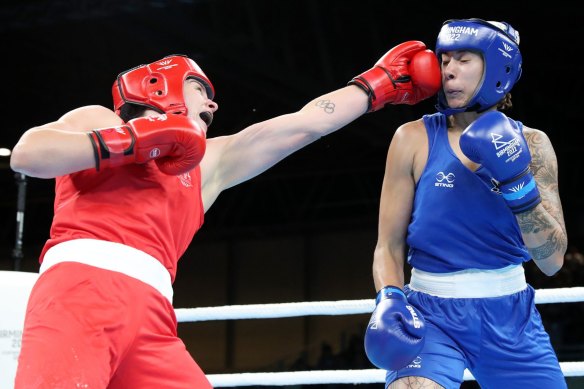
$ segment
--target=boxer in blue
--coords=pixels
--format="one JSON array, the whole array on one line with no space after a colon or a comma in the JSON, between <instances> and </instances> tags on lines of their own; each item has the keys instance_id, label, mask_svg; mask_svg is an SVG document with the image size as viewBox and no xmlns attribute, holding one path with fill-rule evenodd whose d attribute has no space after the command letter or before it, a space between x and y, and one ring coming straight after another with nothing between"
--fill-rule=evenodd
<instances>
[{"instance_id":1,"label":"boxer in blue","mask_svg":"<svg viewBox=\"0 0 584 389\"><path fill-rule=\"evenodd\" d=\"M512 107L510 91L521 76L522 66L518 32L506 22L490 22L478 18L446 21L437 38L436 51L442 72L442 88L438 95L438 112L404 124L397 129L389 147L381 196L377 242L373 262L373 276L377 294L377 304L365 333L365 349L371 362L387 371L386 388L460 388L465 368L469 369L483 389L520 388L566 388L566 383L557 358L534 302L534 290L526 281L522 263L532 260L545 275L552 276L562 267L567 245L567 237L558 189L557 158L548 136L542 131L528 127L500 112ZM410 281L405 284L405 260L412 269Z\"/></svg>"}]
</instances>

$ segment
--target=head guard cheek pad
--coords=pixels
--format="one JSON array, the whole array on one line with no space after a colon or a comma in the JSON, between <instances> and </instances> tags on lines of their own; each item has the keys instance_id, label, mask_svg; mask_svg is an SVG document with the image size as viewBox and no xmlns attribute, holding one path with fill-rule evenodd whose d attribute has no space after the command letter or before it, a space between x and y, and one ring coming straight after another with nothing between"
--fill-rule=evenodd
<instances>
[{"instance_id":1,"label":"head guard cheek pad","mask_svg":"<svg viewBox=\"0 0 584 389\"><path fill-rule=\"evenodd\" d=\"M480 53L484 61L484 70L482 79L469 103L464 107L453 109L448 106L443 90L439 91L437 109L448 115L459 112L470 111L481 112L497 104L513 87L520 77L522 72L522 58L519 48L519 33L507 23L488 21L473 18L449 20L444 23L437 39L436 48L436 54L441 63L441 54L448 51L471 51Z\"/></svg>"},{"instance_id":2,"label":"head guard cheek pad","mask_svg":"<svg viewBox=\"0 0 584 389\"><path fill-rule=\"evenodd\" d=\"M191 59L184 55L169 55L162 59L146 65L141 65L119 74L112 88L115 112L119 115L121 107L127 103L132 103L145 106L160 112L186 115L187 110L183 93L183 83L188 78L194 78L205 87L208 98L213 99L215 94L214 88L210 81L199 66Z\"/></svg>"}]
</instances>

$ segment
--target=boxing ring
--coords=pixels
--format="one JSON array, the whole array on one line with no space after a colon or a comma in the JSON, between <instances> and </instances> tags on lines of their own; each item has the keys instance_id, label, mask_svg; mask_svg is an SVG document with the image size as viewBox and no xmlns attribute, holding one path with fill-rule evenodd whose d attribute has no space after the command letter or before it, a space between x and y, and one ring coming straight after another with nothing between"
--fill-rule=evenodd
<instances>
[{"instance_id":1,"label":"boxing ring","mask_svg":"<svg viewBox=\"0 0 584 389\"><path fill-rule=\"evenodd\" d=\"M242 305L175 309L178 322L195 322L224 320L267 319L322 315L346 315L371 313L375 306L374 298L362 300L351 300ZM26 301L38 274L12 271L0 271L0 344L0 388L12 389L22 330ZM313 385L322 384L368 384L385 382L385 371L376 368L356 370L315 370L309 371L209 374L208 378L214 387L269 386ZM570 287L572 288L536 289L535 304L576 303L584 301L584 287ZM565 377L584 376L584 361L559 362ZM464 381L475 379L467 369L464 374Z\"/></svg>"},{"instance_id":2,"label":"boxing ring","mask_svg":"<svg viewBox=\"0 0 584 389\"><path fill-rule=\"evenodd\" d=\"M175 308L178 322L188 322L218 320L263 319L280 318L319 315L343 315L371 313L375 307L375 299L366 299L362 300L350 300L244 305L192 308ZM244 373L222 374L209 374L208 377L214 387L265 386L279 386L329 384L360 384L385 383L385 371L378 369L362 369L360 370L322 370L287 372ZM584 287L573 287L571 288L543 289L536 290L535 299L535 304L568 303L584 302ZM559 362L565 377L584 376L584 360L573 362ZM464 381L475 379L467 369L464 374Z\"/></svg>"}]
</instances>

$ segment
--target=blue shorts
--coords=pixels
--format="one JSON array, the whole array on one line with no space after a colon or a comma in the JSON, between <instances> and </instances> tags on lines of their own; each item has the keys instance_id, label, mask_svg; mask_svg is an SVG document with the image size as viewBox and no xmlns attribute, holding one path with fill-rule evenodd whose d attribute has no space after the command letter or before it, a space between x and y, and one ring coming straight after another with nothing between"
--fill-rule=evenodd
<instances>
[{"instance_id":1,"label":"blue shorts","mask_svg":"<svg viewBox=\"0 0 584 389\"><path fill-rule=\"evenodd\" d=\"M535 306L534 299L535 292L531 286L520 292L506 296L491 298L442 298L411 290L406 285L405 290L409 303L421 311L426 321L427 331L425 344L421 353L411 364L400 370L386 372L386 387L392 382L402 377L417 376L428 378L448 389L460 388L465 368L469 370L483 389L518 388L543 389L566 389L567 385L548 335L544 330L540 315Z\"/></svg>"}]
</instances>

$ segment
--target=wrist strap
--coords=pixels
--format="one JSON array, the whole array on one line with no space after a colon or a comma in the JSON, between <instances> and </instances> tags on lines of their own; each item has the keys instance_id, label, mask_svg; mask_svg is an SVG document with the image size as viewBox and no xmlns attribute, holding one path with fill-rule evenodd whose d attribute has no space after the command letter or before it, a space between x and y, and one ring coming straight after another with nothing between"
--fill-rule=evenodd
<instances>
[{"instance_id":1,"label":"wrist strap","mask_svg":"<svg viewBox=\"0 0 584 389\"><path fill-rule=\"evenodd\" d=\"M114 127L97 129L88 133L92 142L96 163L96 170L99 171L101 167L113 167L122 165L128 163L127 159L131 160L133 157L136 140L134 133L130 127L125 125Z\"/></svg>"},{"instance_id":2,"label":"wrist strap","mask_svg":"<svg viewBox=\"0 0 584 389\"><path fill-rule=\"evenodd\" d=\"M382 300L390 297L394 294L396 294L404 298L405 299L406 297L402 289L395 286L389 285L388 285L384 287L377 293L376 300L376 305Z\"/></svg>"},{"instance_id":3,"label":"wrist strap","mask_svg":"<svg viewBox=\"0 0 584 389\"><path fill-rule=\"evenodd\" d=\"M534 177L529 167L527 167L522 173L507 181L499 183L498 185L504 199L514 214L528 211L536 207L541 201L541 197Z\"/></svg>"}]
</instances>

